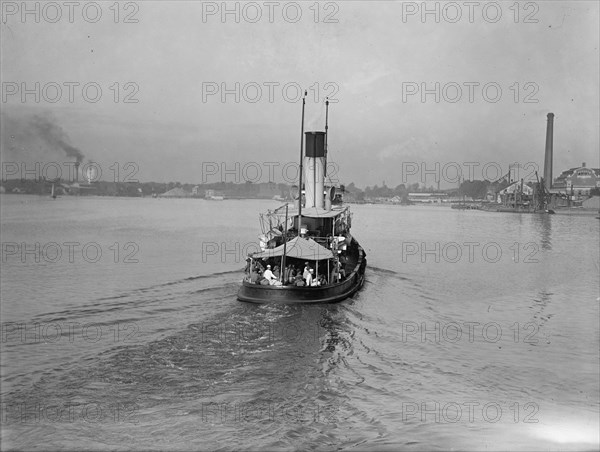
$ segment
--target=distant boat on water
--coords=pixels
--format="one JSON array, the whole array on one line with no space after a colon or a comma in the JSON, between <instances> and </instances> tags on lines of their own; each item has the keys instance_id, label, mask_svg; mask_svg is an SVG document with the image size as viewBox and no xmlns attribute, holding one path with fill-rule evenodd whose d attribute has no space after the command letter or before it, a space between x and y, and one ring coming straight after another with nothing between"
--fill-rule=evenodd
<instances>
[{"instance_id":1,"label":"distant boat on water","mask_svg":"<svg viewBox=\"0 0 600 452\"><path fill-rule=\"evenodd\" d=\"M212 189L209 189L205 191L205 199L210 200L215 200L220 201L225 199L225 197L219 193Z\"/></svg>"}]
</instances>

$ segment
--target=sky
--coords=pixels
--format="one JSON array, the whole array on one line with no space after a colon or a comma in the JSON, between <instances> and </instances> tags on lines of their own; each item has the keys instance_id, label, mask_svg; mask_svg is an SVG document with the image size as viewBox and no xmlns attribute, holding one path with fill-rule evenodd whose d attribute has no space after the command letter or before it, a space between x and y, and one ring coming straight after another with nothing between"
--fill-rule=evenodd
<instances>
[{"instance_id":1,"label":"sky","mask_svg":"<svg viewBox=\"0 0 600 452\"><path fill-rule=\"evenodd\" d=\"M478 2L397 2L393 1L269 2L138 1L132 2L2 2L1 59L2 96L1 117L3 180L17 171L29 178L37 161L49 177L55 161L66 170L76 154L64 150L62 143L80 151L82 163L92 163L101 170L100 179L169 182L290 182L295 178L300 149L302 90L307 90L304 130L325 130L325 97L329 97L328 157L331 177L344 184L390 186L414 182L446 188L456 185L458 171L466 179L497 179L514 164L513 174L532 180L536 168L542 175L548 112L554 112L554 178L563 170L583 164L600 168L599 1Z\"/></svg>"}]
</instances>

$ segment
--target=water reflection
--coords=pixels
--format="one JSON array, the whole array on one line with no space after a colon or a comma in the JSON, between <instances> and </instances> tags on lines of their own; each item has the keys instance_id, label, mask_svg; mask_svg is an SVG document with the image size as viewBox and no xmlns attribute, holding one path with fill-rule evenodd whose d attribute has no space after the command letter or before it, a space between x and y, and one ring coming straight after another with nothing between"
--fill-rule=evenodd
<instances>
[{"instance_id":1,"label":"water reflection","mask_svg":"<svg viewBox=\"0 0 600 452\"><path fill-rule=\"evenodd\" d=\"M552 250L552 215L546 214L535 214L531 215L534 225L536 231L540 237L541 249L547 251Z\"/></svg>"}]
</instances>

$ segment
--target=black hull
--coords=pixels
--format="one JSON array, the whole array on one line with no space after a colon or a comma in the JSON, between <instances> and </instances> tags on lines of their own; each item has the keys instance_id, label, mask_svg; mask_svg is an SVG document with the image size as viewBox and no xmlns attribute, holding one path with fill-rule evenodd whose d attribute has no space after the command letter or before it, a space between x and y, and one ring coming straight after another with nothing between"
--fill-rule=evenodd
<instances>
[{"instance_id":1,"label":"black hull","mask_svg":"<svg viewBox=\"0 0 600 452\"><path fill-rule=\"evenodd\" d=\"M364 277L366 265L366 256L364 250L356 243L357 254L353 256L355 264L352 271L345 280L337 284L319 287L277 286L266 286L248 283L244 281L238 292L237 297L240 301L263 304L271 303L280 304L299 304L322 303L332 303L339 302L351 296L361 288L364 282Z\"/></svg>"}]
</instances>

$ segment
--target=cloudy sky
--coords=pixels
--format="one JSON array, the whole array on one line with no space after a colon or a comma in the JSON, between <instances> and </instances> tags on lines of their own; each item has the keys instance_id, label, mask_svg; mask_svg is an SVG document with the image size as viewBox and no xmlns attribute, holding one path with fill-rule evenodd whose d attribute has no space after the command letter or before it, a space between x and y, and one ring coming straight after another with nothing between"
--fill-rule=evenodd
<instances>
[{"instance_id":1,"label":"cloudy sky","mask_svg":"<svg viewBox=\"0 0 600 452\"><path fill-rule=\"evenodd\" d=\"M480 180L485 165L489 179L515 161L524 167L522 175L532 174L531 161L542 169L547 112L555 112L554 143L554 174L587 161L588 166L599 167L599 5L597 1L480 2L472 7L466 2L427 2L428 13L420 2L366 1L310 2L229 2L224 13L222 2L168 1L115 2L27 3L2 1L2 162L43 162L69 160L65 153L36 134L31 118L45 118L61 130L64 140L80 150L85 160L99 163L105 180L115 179L114 162L121 168L121 181L127 162L135 162L140 181L216 182L222 179L268 181L270 167L276 181L283 181L282 166L298 159L300 141L301 89L307 89L306 130L324 130L326 96L330 97L329 155L340 181L365 186L420 181L433 186L436 166L444 179L453 180L456 166Z\"/></svg>"}]
</instances>

